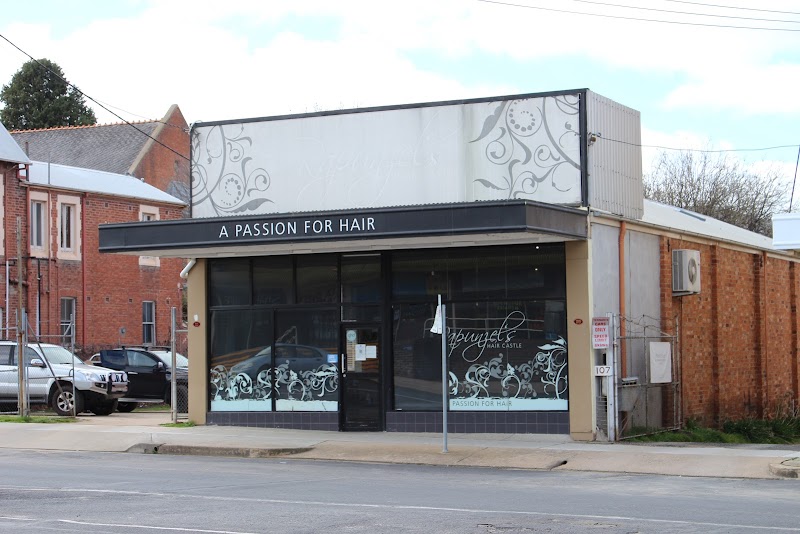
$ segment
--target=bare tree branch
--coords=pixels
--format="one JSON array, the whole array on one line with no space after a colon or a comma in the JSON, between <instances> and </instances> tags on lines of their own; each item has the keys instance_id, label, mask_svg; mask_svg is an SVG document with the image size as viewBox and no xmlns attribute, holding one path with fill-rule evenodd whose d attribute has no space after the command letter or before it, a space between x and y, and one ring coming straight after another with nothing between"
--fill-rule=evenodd
<instances>
[{"instance_id":1,"label":"bare tree branch","mask_svg":"<svg viewBox=\"0 0 800 534\"><path fill-rule=\"evenodd\" d=\"M681 151L674 153L661 152L658 157L653 172L644 178L645 196L652 200L697 212L764 235L771 236L772 228L771 222L773 214L786 210L789 204L789 184L775 168L757 174L743 166L741 162L726 155L712 155L706 152Z\"/></svg>"}]
</instances>

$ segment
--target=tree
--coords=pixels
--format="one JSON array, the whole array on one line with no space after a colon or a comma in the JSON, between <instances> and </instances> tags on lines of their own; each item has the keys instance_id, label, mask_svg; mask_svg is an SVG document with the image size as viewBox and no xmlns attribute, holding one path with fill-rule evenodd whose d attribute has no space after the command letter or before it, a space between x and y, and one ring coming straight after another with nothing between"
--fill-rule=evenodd
<instances>
[{"instance_id":1,"label":"tree","mask_svg":"<svg viewBox=\"0 0 800 534\"><path fill-rule=\"evenodd\" d=\"M708 152L683 151L675 153L660 152L653 172L644 178L644 194L649 199L689 210L715 218L742 228L768 236L772 234L772 215L786 210L789 203L789 187L778 170L772 169L758 173L747 168L737 160L726 155L713 155Z\"/></svg>"},{"instance_id":2,"label":"tree","mask_svg":"<svg viewBox=\"0 0 800 534\"><path fill-rule=\"evenodd\" d=\"M0 120L9 130L45 128L61 126L92 125L97 122L94 112L86 104L82 93L67 83L62 69L55 63L46 59L28 61L13 76L9 84L3 86L0 92L0 100L6 105L0 112Z\"/></svg>"}]
</instances>

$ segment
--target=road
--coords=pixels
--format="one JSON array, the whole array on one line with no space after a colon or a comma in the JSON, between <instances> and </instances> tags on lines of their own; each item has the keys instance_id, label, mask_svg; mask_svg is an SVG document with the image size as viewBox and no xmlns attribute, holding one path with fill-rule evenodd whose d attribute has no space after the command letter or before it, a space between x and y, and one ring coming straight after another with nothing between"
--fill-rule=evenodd
<instances>
[{"instance_id":1,"label":"road","mask_svg":"<svg viewBox=\"0 0 800 534\"><path fill-rule=\"evenodd\" d=\"M248 459L107 453L44 452L0 449L0 533L78 532L87 533L183 533L342 532L563 533L702 532L707 533L800 532L800 483L796 480L752 480L530 471L402 465L357 464L278 459Z\"/></svg>"}]
</instances>

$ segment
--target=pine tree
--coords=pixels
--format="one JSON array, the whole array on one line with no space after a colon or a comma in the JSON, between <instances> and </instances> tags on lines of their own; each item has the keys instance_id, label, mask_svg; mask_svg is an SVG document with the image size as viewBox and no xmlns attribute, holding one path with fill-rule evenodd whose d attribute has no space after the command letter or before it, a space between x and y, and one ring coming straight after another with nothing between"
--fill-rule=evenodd
<instances>
[{"instance_id":1,"label":"pine tree","mask_svg":"<svg viewBox=\"0 0 800 534\"><path fill-rule=\"evenodd\" d=\"M0 100L6 105L0 112L0 120L8 130L13 130L45 128L61 126L88 125L96 124L97 120L92 109L87 106L83 94L68 84L60 66L47 59L29 60L13 76L9 84L3 86L0 92Z\"/></svg>"}]
</instances>

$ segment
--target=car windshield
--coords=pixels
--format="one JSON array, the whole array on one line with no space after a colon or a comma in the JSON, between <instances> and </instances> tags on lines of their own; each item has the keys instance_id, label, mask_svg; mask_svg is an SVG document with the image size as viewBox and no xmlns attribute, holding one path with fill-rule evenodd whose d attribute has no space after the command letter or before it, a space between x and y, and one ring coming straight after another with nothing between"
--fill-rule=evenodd
<instances>
[{"instance_id":1,"label":"car windshield","mask_svg":"<svg viewBox=\"0 0 800 534\"><path fill-rule=\"evenodd\" d=\"M84 363L69 351L59 346L41 346L42 351L50 364L74 364L78 365Z\"/></svg>"},{"instance_id":2,"label":"car windshield","mask_svg":"<svg viewBox=\"0 0 800 534\"><path fill-rule=\"evenodd\" d=\"M152 354L156 355L160 359L168 366L171 366L172 358L172 353L168 351L153 351ZM186 357L176 352L176 363L178 368L188 368L189 361Z\"/></svg>"}]
</instances>

